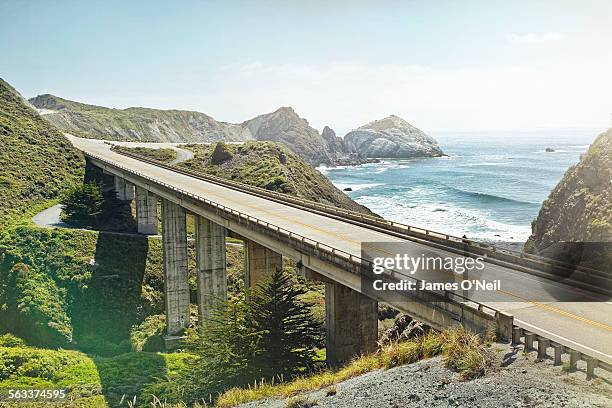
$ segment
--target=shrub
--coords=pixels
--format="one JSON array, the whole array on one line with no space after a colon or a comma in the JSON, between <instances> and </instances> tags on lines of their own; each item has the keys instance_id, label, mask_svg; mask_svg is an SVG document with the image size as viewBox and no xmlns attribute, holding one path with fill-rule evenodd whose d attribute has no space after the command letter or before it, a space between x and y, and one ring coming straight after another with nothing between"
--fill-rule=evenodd
<instances>
[{"instance_id":1,"label":"shrub","mask_svg":"<svg viewBox=\"0 0 612 408\"><path fill-rule=\"evenodd\" d=\"M10 333L5 333L7 334L0 335L0 347L17 347L24 346L25 342L20 338Z\"/></svg>"}]
</instances>

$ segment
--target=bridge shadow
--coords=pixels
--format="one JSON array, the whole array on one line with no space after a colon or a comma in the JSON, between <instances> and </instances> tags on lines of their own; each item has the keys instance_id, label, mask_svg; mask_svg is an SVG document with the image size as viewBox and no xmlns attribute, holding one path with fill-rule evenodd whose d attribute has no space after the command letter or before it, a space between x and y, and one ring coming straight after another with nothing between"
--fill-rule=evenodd
<instances>
[{"instance_id":1,"label":"bridge shadow","mask_svg":"<svg viewBox=\"0 0 612 408\"><path fill-rule=\"evenodd\" d=\"M147 236L99 233L96 244L95 257L89 266L91 275L72 305L72 324L74 332L74 340L80 349L100 355L114 355L131 350L130 338L130 327L143 318L146 307L141 295L149 245Z\"/></svg>"},{"instance_id":2,"label":"bridge shadow","mask_svg":"<svg viewBox=\"0 0 612 408\"><path fill-rule=\"evenodd\" d=\"M149 240L147 236L130 235L110 233L99 233L96 244L95 259L91 268L91 276L78 299L73 303L72 322L74 333L74 340L78 347L89 355L95 363L105 401L111 407L125 407L137 395L137 402L143 403L143 396L155 392L146 390L153 385L163 381L167 376L167 366L164 356L153 352L133 352L129 334L132 326L141 322L151 311L151 302L142 294L149 249Z\"/></svg>"}]
</instances>

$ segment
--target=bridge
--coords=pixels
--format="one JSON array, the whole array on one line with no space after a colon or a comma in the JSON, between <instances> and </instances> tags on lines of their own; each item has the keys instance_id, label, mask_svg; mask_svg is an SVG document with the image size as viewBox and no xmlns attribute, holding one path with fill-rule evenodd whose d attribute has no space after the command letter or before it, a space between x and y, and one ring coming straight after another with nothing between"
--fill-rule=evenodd
<instances>
[{"instance_id":1,"label":"bridge","mask_svg":"<svg viewBox=\"0 0 612 408\"><path fill-rule=\"evenodd\" d=\"M302 276L325 282L325 295L328 360L332 363L345 361L356 355L376 349L378 302L383 302L435 328L442 329L459 323L479 333L494 329L500 336L531 348L537 343L538 355L543 359L552 348L556 365L561 363L561 353L569 353L571 369L575 369L579 360L587 361L587 376L592 376L596 367L608 369L612 366L612 305L609 301L610 278L605 274L585 268L577 268L570 276L559 279L554 261L512 252L468 240L405 225L244 185L214 177L195 174L153 161L112 150L108 142L66 136L85 154L88 171L97 168L112 177L114 189L121 200L135 200L138 231L144 234L158 234L157 202L161 200L161 218L164 265L167 336L169 344L190 324L186 219L188 213L194 217L196 229L196 263L199 321L211 310L214 299L227 296L225 246L226 236L232 236L244 241L246 286L250 288L281 265L283 257L294 259ZM362 244L374 242L396 243L408 246L415 253L434 253L439 256L484 256L485 269L469 278L485 280L503 279L504 287L486 301L479 301L452 291L422 291L413 298L399 300L394 296L373 293L364 287Z\"/></svg>"}]
</instances>

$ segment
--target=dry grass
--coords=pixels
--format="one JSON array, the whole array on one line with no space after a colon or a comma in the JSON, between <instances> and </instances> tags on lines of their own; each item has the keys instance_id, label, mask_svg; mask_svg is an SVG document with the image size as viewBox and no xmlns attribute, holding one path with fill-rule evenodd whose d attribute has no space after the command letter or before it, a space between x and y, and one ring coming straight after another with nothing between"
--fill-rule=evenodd
<instances>
[{"instance_id":1,"label":"dry grass","mask_svg":"<svg viewBox=\"0 0 612 408\"><path fill-rule=\"evenodd\" d=\"M275 385L264 383L260 383L247 389L241 388L234 388L221 395L216 403L216 407L229 408L239 404L266 398L290 398L308 392L333 386L340 382L379 369L386 369L415 362L422 359L443 355L445 366L458 372L463 379L473 378L484 375L491 362L490 354L479 335L472 333L461 327L456 327L440 332L431 331L425 335L414 338L408 341L390 344L373 354L360 356L344 367L335 371L324 371L309 377L301 377L288 382ZM295 401L302 401L298 397ZM297 407L301 405L291 405Z\"/></svg>"}]
</instances>

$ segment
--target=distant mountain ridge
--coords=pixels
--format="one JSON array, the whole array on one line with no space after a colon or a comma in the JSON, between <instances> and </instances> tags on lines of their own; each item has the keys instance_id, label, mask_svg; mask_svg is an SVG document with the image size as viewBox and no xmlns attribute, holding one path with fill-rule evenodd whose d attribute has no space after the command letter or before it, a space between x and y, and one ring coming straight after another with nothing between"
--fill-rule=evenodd
<instances>
[{"instance_id":1,"label":"distant mountain ridge","mask_svg":"<svg viewBox=\"0 0 612 408\"><path fill-rule=\"evenodd\" d=\"M200 112L179 110L164 110L135 107L124 109L114 109L71 101L46 93L30 99L30 103L50 122L58 128L82 137L111 140L161 142L239 142L251 140L281 142L305 159L312 165L343 165L360 164L378 157L416 157L439 156L443 154L434 140L396 115L367 124L350 133L343 139L335 135L332 129L326 126L321 134L290 107L282 107L273 112L261 115L237 124L217 121L210 116Z\"/></svg>"}]
</instances>

